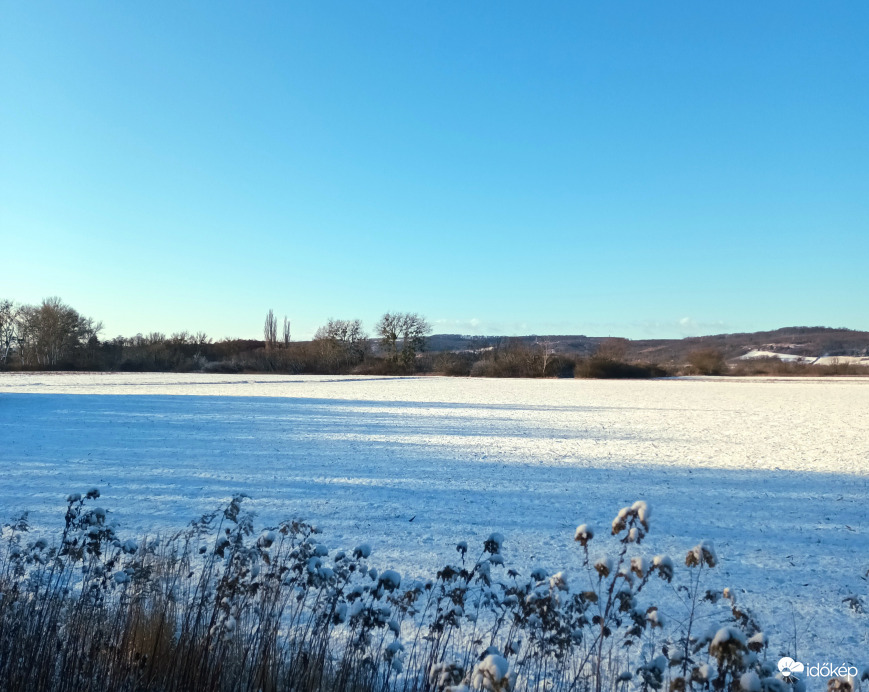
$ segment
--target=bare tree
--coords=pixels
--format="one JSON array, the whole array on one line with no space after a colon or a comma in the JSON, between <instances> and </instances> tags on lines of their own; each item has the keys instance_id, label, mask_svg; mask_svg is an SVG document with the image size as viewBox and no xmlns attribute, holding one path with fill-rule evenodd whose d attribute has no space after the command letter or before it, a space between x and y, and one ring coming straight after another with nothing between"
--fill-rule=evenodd
<instances>
[{"instance_id":1,"label":"bare tree","mask_svg":"<svg viewBox=\"0 0 869 692\"><path fill-rule=\"evenodd\" d=\"M318 329L314 336L314 342L317 346L319 355L326 365L332 367L344 365L357 364L363 360L368 350L369 339L363 328L362 323L359 319L351 320L336 320L330 318L326 324Z\"/></svg>"},{"instance_id":2,"label":"bare tree","mask_svg":"<svg viewBox=\"0 0 869 692\"><path fill-rule=\"evenodd\" d=\"M72 360L76 352L84 346L102 330L102 324L79 314L76 310L65 304L58 297L46 298L40 306L23 306L18 312L18 341L21 360L24 366L55 367L66 361Z\"/></svg>"},{"instance_id":3,"label":"bare tree","mask_svg":"<svg viewBox=\"0 0 869 692\"><path fill-rule=\"evenodd\" d=\"M542 363L541 376L545 377L547 367L555 353L556 342L550 339L546 338L535 337L535 345L540 350Z\"/></svg>"},{"instance_id":4,"label":"bare tree","mask_svg":"<svg viewBox=\"0 0 869 692\"><path fill-rule=\"evenodd\" d=\"M388 359L409 368L414 364L416 355L424 349L427 335L431 332L431 327L425 318L415 313L386 313L381 318L376 327L383 348L386 353ZM399 350L399 340L402 344Z\"/></svg>"},{"instance_id":5,"label":"bare tree","mask_svg":"<svg viewBox=\"0 0 869 692\"><path fill-rule=\"evenodd\" d=\"M430 325L426 319L416 313L409 313L404 316L402 327L402 339L403 343L402 352L402 361L407 367L412 366L416 359L416 355L424 350L426 343L426 337L430 334L432 330Z\"/></svg>"},{"instance_id":6,"label":"bare tree","mask_svg":"<svg viewBox=\"0 0 869 692\"><path fill-rule=\"evenodd\" d=\"M142 343L147 346L162 345L167 341L167 337L164 333L155 331L149 333L142 338Z\"/></svg>"},{"instance_id":7,"label":"bare tree","mask_svg":"<svg viewBox=\"0 0 869 692\"><path fill-rule=\"evenodd\" d=\"M291 337L290 322L285 314L283 319L282 336L282 342L284 349L288 348L291 340L290 335Z\"/></svg>"},{"instance_id":8,"label":"bare tree","mask_svg":"<svg viewBox=\"0 0 869 692\"><path fill-rule=\"evenodd\" d=\"M376 327L376 331L380 339L380 345L389 360L398 361L398 341L400 337L402 317L402 313L391 313L387 312L381 318Z\"/></svg>"},{"instance_id":9,"label":"bare tree","mask_svg":"<svg viewBox=\"0 0 869 692\"><path fill-rule=\"evenodd\" d=\"M12 300L4 299L0 301L0 363L7 364L14 343L16 339L16 330L18 315L18 308Z\"/></svg>"},{"instance_id":10,"label":"bare tree","mask_svg":"<svg viewBox=\"0 0 869 692\"><path fill-rule=\"evenodd\" d=\"M263 333L264 335L265 346L268 351L276 347L277 343L277 322L272 309L269 309L265 320Z\"/></svg>"}]
</instances>

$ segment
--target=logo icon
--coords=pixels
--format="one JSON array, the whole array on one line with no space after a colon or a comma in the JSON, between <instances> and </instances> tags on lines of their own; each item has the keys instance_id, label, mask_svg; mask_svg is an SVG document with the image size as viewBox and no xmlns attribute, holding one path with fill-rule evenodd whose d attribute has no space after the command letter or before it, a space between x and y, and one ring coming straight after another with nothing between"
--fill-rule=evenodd
<instances>
[{"instance_id":1,"label":"logo icon","mask_svg":"<svg viewBox=\"0 0 869 692\"><path fill-rule=\"evenodd\" d=\"M805 668L803 664L794 660L789 657L784 657L778 661L778 668L782 676L786 679L798 673L803 673Z\"/></svg>"}]
</instances>

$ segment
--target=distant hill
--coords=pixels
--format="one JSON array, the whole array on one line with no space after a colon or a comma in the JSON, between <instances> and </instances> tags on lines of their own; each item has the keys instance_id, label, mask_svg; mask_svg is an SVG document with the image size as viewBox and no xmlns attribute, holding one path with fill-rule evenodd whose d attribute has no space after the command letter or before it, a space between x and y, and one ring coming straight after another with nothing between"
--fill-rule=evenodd
<instances>
[{"instance_id":1,"label":"distant hill","mask_svg":"<svg viewBox=\"0 0 869 692\"><path fill-rule=\"evenodd\" d=\"M838 328L816 327L787 327L776 330L750 333L723 334L677 339L624 340L627 358L664 364L684 362L690 352L705 348L716 348L729 360L735 359L753 350L807 357L834 356L869 357L869 332ZM548 335L512 337L489 337L452 334L437 334L429 338L427 351L478 351L496 346L513 339L529 344L544 340L551 343L556 352L573 355L591 355L606 338L581 335Z\"/></svg>"}]
</instances>

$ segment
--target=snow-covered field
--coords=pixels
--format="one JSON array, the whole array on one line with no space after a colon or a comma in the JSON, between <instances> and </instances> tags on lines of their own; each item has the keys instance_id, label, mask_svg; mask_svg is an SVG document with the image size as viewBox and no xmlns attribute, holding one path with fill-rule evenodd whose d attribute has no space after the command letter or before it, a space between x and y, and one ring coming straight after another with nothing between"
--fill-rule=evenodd
<instances>
[{"instance_id":1,"label":"snow-covered field","mask_svg":"<svg viewBox=\"0 0 869 692\"><path fill-rule=\"evenodd\" d=\"M335 548L370 542L375 563L422 575L454 558L457 540L481 541L494 529L505 534L508 562L552 568L575 565L579 552L572 540L574 526L585 521L605 530L620 506L644 498L654 510L648 550L680 556L702 538L713 539L722 563L711 583L735 588L742 602L754 607L778 643L796 641L803 661L869 664L869 615L851 610L842 599L857 594L869 611L869 380L686 379L653 381L519 380L126 374L0 374L0 509L4 520L27 508L37 526L60 525L65 494L97 485L123 531L178 526L244 491L264 523L292 515L315 521Z\"/></svg>"},{"instance_id":2,"label":"snow-covered field","mask_svg":"<svg viewBox=\"0 0 869 692\"><path fill-rule=\"evenodd\" d=\"M738 357L741 360L749 360L765 358L775 358L787 362L829 366L834 365L862 365L869 366L869 357L851 356L803 356L766 350L758 350L754 349Z\"/></svg>"}]
</instances>

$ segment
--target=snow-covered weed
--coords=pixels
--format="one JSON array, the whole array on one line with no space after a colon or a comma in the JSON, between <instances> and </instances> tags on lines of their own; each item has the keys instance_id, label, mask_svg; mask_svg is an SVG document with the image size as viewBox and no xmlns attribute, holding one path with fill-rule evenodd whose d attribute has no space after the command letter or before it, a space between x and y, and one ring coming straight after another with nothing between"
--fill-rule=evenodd
<instances>
[{"instance_id":1,"label":"snow-covered weed","mask_svg":"<svg viewBox=\"0 0 869 692\"><path fill-rule=\"evenodd\" d=\"M96 505L99 490L70 494L59 540L31 539L26 515L3 527L0 555L0 690L376 690L385 692L490 690L585 691L706 690L780 692L786 688L766 653L770 644L753 614L737 605L731 590L707 588L706 578L720 561L711 544L704 541L687 551L682 572L668 555L647 556L640 549L650 530L650 508L642 501L621 509L611 524L613 539L600 539L586 523L576 528L577 553L570 570L548 571L540 566L525 576L507 566L508 538L494 532L483 543L475 560L464 540L456 546L461 564L447 564L430 579L415 580L395 569L375 569L367 543L346 552L328 547L314 526L297 520L257 529L241 495L172 536L120 539L109 511Z\"/></svg>"}]
</instances>

